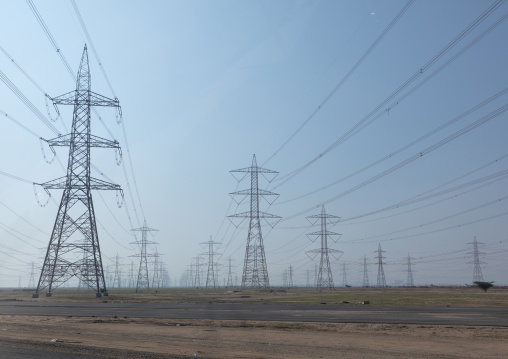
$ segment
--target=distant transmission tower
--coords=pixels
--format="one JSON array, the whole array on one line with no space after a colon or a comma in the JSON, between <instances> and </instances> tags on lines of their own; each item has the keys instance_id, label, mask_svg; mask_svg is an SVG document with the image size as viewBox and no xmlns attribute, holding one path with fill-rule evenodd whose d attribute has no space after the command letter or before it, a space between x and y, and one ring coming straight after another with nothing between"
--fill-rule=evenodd
<instances>
[{"instance_id":1,"label":"distant transmission tower","mask_svg":"<svg viewBox=\"0 0 508 359\"><path fill-rule=\"evenodd\" d=\"M232 264L231 255L229 258L228 275L226 287L229 288L233 287L232 269Z\"/></svg>"},{"instance_id":2,"label":"distant transmission tower","mask_svg":"<svg viewBox=\"0 0 508 359\"><path fill-rule=\"evenodd\" d=\"M193 287L198 288L202 287L201 286L201 272L200 267L201 265L200 260L202 259L198 254L197 256L192 259L195 259L195 267L194 276Z\"/></svg>"},{"instance_id":3,"label":"distant transmission tower","mask_svg":"<svg viewBox=\"0 0 508 359\"><path fill-rule=\"evenodd\" d=\"M411 258L408 252L407 263L408 268L407 271L407 281L406 285L409 287L413 287L414 285L412 268L411 259Z\"/></svg>"},{"instance_id":4,"label":"distant transmission tower","mask_svg":"<svg viewBox=\"0 0 508 359\"><path fill-rule=\"evenodd\" d=\"M31 262L31 271L29 280L27 288L32 289L35 287L35 281L34 277L35 273L34 262Z\"/></svg>"},{"instance_id":5,"label":"distant transmission tower","mask_svg":"<svg viewBox=\"0 0 508 359\"><path fill-rule=\"evenodd\" d=\"M292 265L290 265L288 275L288 287L294 287L293 276L293 270Z\"/></svg>"},{"instance_id":6,"label":"distant transmission tower","mask_svg":"<svg viewBox=\"0 0 508 359\"><path fill-rule=\"evenodd\" d=\"M473 261L472 263L474 267L473 270L473 282L479 281L482 282L484 281L481 266L485 264L485 262L480 261L480 255L481 255L485 254L483 252L479 252L478 247L479 243L481 245L484 243L479 242L478 243L475 235L473 243L467 243L473 245L473 252L469 252L468 254L473 254ZM468 263L471 264L471 262Z\"/></svg>"},{"instance_id":7,"label":"distant transmission tower","mask_svg":"<svg viewBox=\"0 0 508 359\"><path fill-rule=\"evenodd\" d=\"M347 280L346 268L346 264L344 262L343 265L343 272L342 270L343 278L343 286L346 287L348 285Z\"/></svg>"},{"instance_id":8,"label":"distant transmission tower","mask_svg":"<svg viewBox=\"0 0 508 359\"><path fill-rule=\"evenodd\" d=\"M208 255L208 265L206 283L206 288L216 288L218 284L216 280L216 273L216 266L214 262L214 257L220 253L214 252L213 246L221 243L212 241L212 236L210 236L210 241L201 243L201 245L208 245L208 252L203 253L203 255Z\"/></svg>"},{"instance_id":9,"label":"distant transmission tower","mask_svg":"<svg viewBox=\"0 0 508 359\"><path fill-rule=\"evenodd\" d=\"M155 248L155 252L153 256L154 258L153 271L152 288L160 288L160 279L161 281L160 270L159 255L156 248Z\"/></svg>"},{"instance_id":10,"label":"distant transmission tower","mask_svg":"<svg viewBox=\"0 0 508 359\"><path fill-rule=\"evenodd\" d=\"M128 286L129 288L133 288L135 283L134 278L134 264L132 260L131 263L129 274L129 282Z\"/></svg>"},{"instance_id":11,"label":"distant transmission tower","mask_svg":"<svg viewBox=\"0 0 508 359\"><path fill-rule=\"evenodd\" d=\"M363 287L369 287L368 269L367 264L367 260L365 255L364 254L364 259L363 276Z\"/></svg>"},{"instance_id":12,"label":"distant transmission tower","mask_svg":"<svg viewBox=\"0 0 508 359\"><path fill-rule=\"evenodd\" d=\"M138 293L140 289L145 288L148 290L150 289L148 263L147 257L153 257L153 255L147 253L147 244L158 244L155 242L148 241L147 237L147 233L155 231L159 231L158 230L147 227L145 219L142 227L130 230L133 231L138 231L142 233L142 237L141 241L135 241L130 244L136 244L140 246L140 254L133 255L132 257L140 257L140 262L136 285L136 293Z\"/></svg>"},{"instance_id":13,"label":"distant transmission tower","mask_svg":"<svg viewBox=\"0 0 508 359\"><path fill-rule=\"evenodd\" d=\"M307 276L306 279L306 287L310 287L310 271L308 268L306 271Z\"/></svg>"},{"instance_id":14,"label":"distant transmission tower","mask_svg":"<svg viewBox=\"0 0 508 359\"><path fill-rule=\"evenodd\" d=\"M118 252L116 256L115 266L115 270L113 282L112 287L120 288L121 286L121 278L120 259Z\"/></svg>"},{"instance_id":15,"label":"distant transmission tower","mask_svg":"<svg viewBox=\"0 0 508 359\"><path fill-rule=\"evenodd\" d=\"M386 287L386 282L383 267L383 258L384 258L381 253L386 252L381 249L381 247L379 243L378 250L374 252L379 254L378 255L378 267L377 286L380 287Z\"/></svg>"},{"instance_id":16,"label":"distant transmission tower","mask_svg":"<svg viewBox=\"0 0 508 359\"><path fill-rule=\"evenodd\" d=\"M266 290L270 287L260 220L262 217L272 228L279 221L281 217L271 214L259 211L259 201L260 197L264 198L271 204L279 195L259 188L258 183L259 174L263 175L270 183L279 172L270 170L257 166L256 157L254 154L251 167L244 168L230 171L233 176L236 174L243 174L239 180L250 174L251 185L250 189L240 191L231 193L232 196L241 196L240 204L246 197L250 197L250 211L228 216L230 218L249 218L249 226L242 279L242 289L253 288L261 288ZM274 200L269 202L266 198L268 196L274 196Z\"/></svg>"},{"instance_id":17,"label":"distant transmission tower","mask_svg":"<svg viewBox=\"0 0 508 359\"><path fill-rule=\"evenodd\" d=\"M98 235L92 198L92 190L114 190L121 191L121 186L90 177L91 155L90 151L92 147L120 149L118 142L105 139L91 134L90 117L90 106L103 106L120 108L118 99L110 99L91 91L91 79L89 67L87 49L85 45L77 75L76 90L52 99L53 105L70 105L74 107L71 133L46 141L52 149L56 146L69 146L69 152L67 172L66 176L40 184L48 194L50 189L63 189L63 193L47 250L36 290L32 298L38 298L41 290L48 289L46 296L51 296L53 289L59 287L73 277L78 277L85 286L96 291L96 297L108 296L104 275ZM85 251L85 260L80 254Z\"/></svg>"},{"instance_id":18,"label":"distant transmission tower","mask_svg":"<svg viewBox=\"0 0 508 359\"><path fill-rule=\"evenodd\" d=\"M316 232L310 233L307 235L312 242L315 242L319 237L321 240L321 248L308 251L306 253L313 261L319 253L320 255L320 263L317 281L317 288L320 290L324 288L334 289L333 277L330 263L329 254L331 254L334 258L338 259L343 252L334 249L328 248L328 238L329 238L336 242L340 239L341 234L329 231L326 226L329 224L336 224L340 219L340 217L332 215L326 214L325 208L323 205L321 213L322 214L306 217L312 225L316 224L320 219L321 230Z\"/></svg>"}]
</instances>

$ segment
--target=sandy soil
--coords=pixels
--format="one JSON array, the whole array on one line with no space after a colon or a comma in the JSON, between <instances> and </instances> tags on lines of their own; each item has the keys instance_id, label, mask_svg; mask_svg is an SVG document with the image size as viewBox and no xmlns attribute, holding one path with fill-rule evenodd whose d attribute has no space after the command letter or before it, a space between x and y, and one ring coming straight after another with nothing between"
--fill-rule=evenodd
<instances>
[{"instance_id":1,"label":"sandy soil","mask_svg":"<svg viewBox=\"0 0 508 359\"><path fill-rule=\"evenodd\" d=\"M436 326L367 324L304 323L180 320L113 318L44 317L21 316L0 316L0 344L121 358L193 358L195 354L200 358L350 358L354 359L417 358L461 358L508 358L508 328L496 327Z\"/></svg>"}]
</instances>

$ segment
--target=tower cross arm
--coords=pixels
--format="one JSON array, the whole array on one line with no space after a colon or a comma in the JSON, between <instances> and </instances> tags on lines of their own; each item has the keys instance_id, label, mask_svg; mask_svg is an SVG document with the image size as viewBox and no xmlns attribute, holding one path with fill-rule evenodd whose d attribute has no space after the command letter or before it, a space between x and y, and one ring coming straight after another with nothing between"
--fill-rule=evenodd
<instances>
[{"instance_id":1,"label":"tower cross arm","mask_svg":"<svg viewBox=\"0 0 508 359\"><path fill-rule=\"evenodd\" d=\"M250 211L248 212L244 212L227 216L230 218L251 218L252 214ZM266 218L277 219L282 218L282 217L275 215L259 211L259 218Z\"/></svg>"},{"instance_id":2,"label":"tower cross arm","mask_svg":"<svg viewBox=\"0 0 508 359\"><path fill-rule=\"evenodd\" d=\"M115 148L120 150L120 146L118 141L113 141L99 137L100 136L90 135L90 147L107 148ZM62 135L50 140L41 139L47 142L49 146L53 147L58 146L70 146L71 142L71 134ZM75 138L73 143L79 144L81 141ZM88 142L86 140L82 140L82 144L84 145Z\"/></svg>"},{"instance_id":3,"label":"tower cross arm","mask_svg":"<svg viewBox=\"0 0 508 359\"><path fill-rule=\"evenodd\" d=\"M340 219L341 217L333 215L327 214L318 214L316 215L308 216L305 218L319 218L336 219Z\"/></svg>"},{"instance_id":4,"label":"tower cross arm","mask_svg":"<svg viewBox=\"0 0 508 359\"><path fill-rule=\"evenodd\" d=\"M253 172L264 173L277 174L280 172L267 169L260 167L254 166L250 166L252 167L248 167L234 170L230 171L230 173L248 173Z\"/></svg>"},{"instance_id":5,"label":"tower cross arm","mask_svg":"<svg viewBox=\"0 0 508 359\"><path fill-rule=\"evenodd\" d=\"M256 191L252 189L245 189L247 190L243 190L230 193L230 195L242 195L246 196L251 195L260 195L262 196L267 195L271 195L280 196L278 195L280 194L261 189L259 189Z\"/></svg>"},{"instance_id":6,"label":"tower cross arm","mask_svg":"<svg viewBox=\"0 0 508 359\"><path fill-rule=\"evenodd\" d=\"M318 231L306 234L311 236L316 235L322 235L334 236L339 236L343 235L335 232L334 232L326 230L324 231Z\"/></svg>"},{"instance_id":7,"label":"tower cross arm","mask_svg":"<svg viewBox=\"0 0 508 359\"><path fill-rule=\"evenodd\" d=\"M73 189L77 189L86 190L87 186L85 183L83 183L68 185L67 180L67 175L44 183L35 183L35 185L41 185L45 190L52 189L66 189L66 185ZM90 177L90 189L97 190L117 190L122 192L121 185L111 183L94 178Z\"/></svg>"},{"instance_id":8,"label":"tower cross arm","mask_svg":"<svg viewBox=\"0 0 508 359\"><path fill-rule=\"evenodd\" d=\"M74 105L77 103L81 103L82 100L89 102L91 106L97 106L116 107L120 108L119 99L112 99L89 90L85 91L78 91L74 90L59 96L53 98L48 95L47 96L53 103L55 105ZM87 94L84 97L83 94Z\"/></svg>"}]
</instances>

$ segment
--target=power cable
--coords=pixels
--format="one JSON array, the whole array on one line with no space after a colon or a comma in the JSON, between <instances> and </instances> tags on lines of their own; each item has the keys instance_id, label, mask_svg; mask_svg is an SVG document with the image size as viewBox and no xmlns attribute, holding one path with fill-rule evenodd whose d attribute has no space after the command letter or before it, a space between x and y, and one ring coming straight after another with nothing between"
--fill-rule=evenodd
<instances>
[{"instance_id":1,"label":"power cable","mask_svg":"<svg viewBox=\"0 0 508 359\"><path fill-rule=\"evenodd\" d=\"M295 201L296 200L301 199L329 188L335 185L353 177L385 161L391 159L400 153L420 142L443 130L448 127L495 100L508 93L508 86L494 95L445 123L402 147L391 153L352 173L339 179L324 186L294 198L279 202L274 204L275 206Z\"/></svg>"},{"instance_id":2,"label":"power cable","mask_svg":"<svg viewBox=\"0 0 508 359\"><path fill-rule=\"evenodd\" d=\"M283 221L291 219L332 202L365 186L385 176L430 153L448 143L493 119L502 114L508 110L508 104L506 104L486 115L474 122L427 148L402 161L386 170L355 186L319 204L280 220Z\"/></svg>"},{"instance_id":3,"label":"power cable","mask_svg":"<svg viewBox=\"0 0 508 359\"><path fill-rule=\"evenodd\" d=\"M263 166L267 163L274 157L289 143L326 104L340 88L349 78L370 54L388 33L414 2L414 0L409 0L390 23L376 39L347 73L318 106L305 120L289 138L261 165Z\"/></svg>"},{"instance_id":4,"label":"power cable","mask_svg":"<svg viewBox=\"0 0 508 359\"><path fill-rule=\"evenodd\" d=\"M279 178L280 183L272 188L276 189L300 173L311 165L357 133L361 130L365 128L364 124L394 98L409 86L439 60L491 14L505 1L499 0L494 3L446 45L421 67L401 85L373 109L364 117L338 139L318 155L308 162L285 176ZM369 124L373 122L371 120Z\"/></svg>"}]
</instances>

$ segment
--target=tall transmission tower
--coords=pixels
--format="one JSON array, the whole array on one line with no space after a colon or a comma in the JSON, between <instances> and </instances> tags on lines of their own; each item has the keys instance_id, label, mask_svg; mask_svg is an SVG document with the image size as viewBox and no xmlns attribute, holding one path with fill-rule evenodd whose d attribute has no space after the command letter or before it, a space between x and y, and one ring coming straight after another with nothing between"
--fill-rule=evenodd
<instances>
[{"instance_id":1,"label":"tall transmission tower","mask_svg":"<svg viewBox=\"0 0 508 359\"><path fill-rule=\"evenodd\" d=\"M91 80L86 44L85 46L77 75L76 90L51 99L57 111L57 105L70 105L74 106L71 134L61 135L54 139L46 141L52 150L56 146L69 146L69 151L67 172L66 176L40 184L49 195L49 190L63 188L63 192L36 290L32 298L38 298L40 291L48 289L46 296L51 296L53 289L59 287L73 277L78 277L86 287L96 290L96 297L108 296L104 274L91 190L112 190L121 191L120 186L91 177L90 171L91 163L91 147L121 149L118 142L105 139L91 134L90 106L116 107L120 110L119 99L111 99L95 93L91 91ZM85 259L75 253L85 252Z\"/></svg>"},{"instance_id":2,"label":"tall transmission tower","mask_svg":"<svg viewBox=\"0 0 508 359\"><path fill-rule=\"evenodd\" d=\"M411 258L408 252L407 263L407 279L406 286L411 287L413 287L414 286L413 275L411 259Z\"/></svg>"},{"instance_id":3,"label":"tall transmission tower","mask_svg":"<svg viewBox=\"0 0 508 359\"><path fill-rule=\"evenodd\" d=\"M195 266L194 276L193 287L198 288L202 287L201 286L201 262L200 262L202 258L198 255L192 259L195 259L195 264L192 266Z\"/></svg>"},{"instance_id":4,"label":"tall transmission tower","mask_svg":"<svg viewBox=\"0 0 508 359\"><path fill-rule=\"evenodd\" d=\"M346 265L344 262L342 267L343 271L342 269L343 279L343 287L347 287L348 283L347 282Z\"/></svg>"},{"instance_id":5,"label":"tall transmission tower","mask_svg":"<svg viewBox=\"0 0 508 359\"><path fill-rule=\"evenodd\" d=\"M34 262L31 262L31 269L30 276L27 288L31 289L35 287L35 278L34 280L35 273Z\"/></svg>"},{"instance_id":6,"label":"tall transmission tower","mask_svg":"<svg viewBox=\"0 0 508 359\"><path fill-rule=\"evenodd\" d=\"M230 255L229 258L228 275L226 287L229 288L233 287L232 269L232 260Z\"/></svg>"},{"instance_id":7,"label":"tall transmission tower","mask_svg":"<svg viewBox=\"0 0 508 359\"><path fill-rule=\"evenodd\" d=\"M261 288L266 290L270 287L261 227L261 223L260 219L264 219L272 228L280 221L281 217L271 214L259 211L259 202L260 198L264 198L271 205L279 195L259 188L258 182L260 173L270 183L278 172L263 168L257 166L256 157L257 156L253 155L252 163L250 167L230 171L231 175L240 174L241 178L234 177L239 181L249 174L251 185L250 189L230 193L231 197L240 196L242 199L236 203L242 203L245 198L250 197L250 211L228 216L228 218L249 218L249 228L247 240L244 265L241 285L242 289L253 288ZM268 201L267 196L273 196L274 200Z\"/></svg>"},{"instance_id":8,"label":"tall transmission tower","mask_svg":"<svg viewBox=\"0 0 508 359\"><path fill-rule=\"evenodd\" d=\"M208 252L203 253L203 255L208 255L208 263L206 283L206 288L216 288L218 284L218 279L216 275L218 276L218 272L216 270L216 265L214 262L214 257L220 253L214 252L214 245L221 243L215 242L212 240L212 236L210 236L210 241L201 243L201 245L208 245Z\"/></svg>"},{"instance_id":9,"label":"tall transmission tower","mask_svg":"<svg viewBox=\"0 0 508 359\"><path fill-rule=\"evenodd\" d=\"M314 243L319 237L321 241L321 248L308 251L306 253L313 261L319 253L320 255L320 262L317 280L317 289L322 290L322 288L329 288L330 290L334 289L333 279L329 256L330 254L337 260L343 252L338 250L329 248L328 243L329 238L336 242L340 239L341 234L329 231L327 228L328 224L336 224L341 219L338 216L327 214L324 206L322 206L321 214L306 217L313 226L320 220L321 230L319 231L307 234L310 240Z\"/></svg>"},{"instance_id":10,"label":"tall transmission tower","mask_svg":"<svg viewBox=\"0 0 508 359\"><path fill-rule=\"evenodd\" d=\"M294 287L293 276L293 270L292 265L290 265L288 273L288 287Z\"/></svg>"},{"instance_id":11,"label":"tall transmission tower","mask_svg":"<svg viewBox=\"0 0 508 359\"><path fill-rule=\"evenodd\" d=\"M121 286L121 277L120 258L117 252L115 264L115 270L114 277L112 285L112 287L120 288Z\"/></svg>"},{"instance_id":12,"label":"tall transmission tower","mask_svg":"<svg viewBox=\"0 0 508 359\"><path fill-rule=\"evenodd\" d=\"M484 254L483 252L479 252L478 248L478 244L483 245L483 243L477 241L476 236L474 236L474 241L467 244L472 244L473 246L473 252L469 252L468 254L472 254L473 256L473 282L479 281L482 282L484 281L481 266L485 264L485 262L480 261L480 256ZM468 263L471 264L471 262Z\"/></svg>"},{"instance_id":13,"label":"tall transmission tower","mask_svg":"<svg viewBox=\"0 0 508 359\"><path fill-rule=\"evenodd\" d=\"M142 227L130 230L135 232L137 231L142 233L142 237L141 241L136 240L130 244L136 244L140 246L140 254L133 255L132 257L140 257L140 262L136 285L136 294L143 288L150 289L148 263L147 257L152 257L155 255L147 253L147 246L150 244L157 244L157 242L149 241L148 242L147 235L150 232L158 231L158 230L147 227L145 219Z\"/></svg>"},{"instance_id":14,"label":"tall transmission tower","mask_svg":"<svg viewBox=\"0 0 508 359\"><path fill-rule=\"evenodd\" d=\"M134 286L134 263L135 262L131 261L131 265L130 266L128 287L131 288L135 287Z\"/></svg>"},{"instance_id":15,"label":"tall transmission tower","mask_svg":"<svg viewBox=\"0 0 508 359\"><path fill-rule=\"evenodd\" d=\"M156 248L153 256L154 258L153 271L152 288L160 288L160 282L161 278L160 274L160 270L159 266L160 266L159 258L159 254L158 253Z\"/></svg>"},{"instance_id":16,"label":"tall transmission tower","mask_svg":"<svg viewBox=\"0 0 508 359\"><path fill-rule=\"evenodd\" d=\"M378 254L378 267L377 286L380 287L386 287L386 283L385 276L383 268L383 257L382 253L386 251L381 250L381 246L379 243L378 250L374 252Z\"/></svg>"},{"instance_id":17,"label":"tall transmission tower","mask_svg":"<svg viewBox=\"0 0 508 359\"><path fill-rule=\"evenodd\" d=\"M364 254L364 258L363 275L363 287L369 287L368 269L366 256Z\"/></svg>"}]
</instances>

